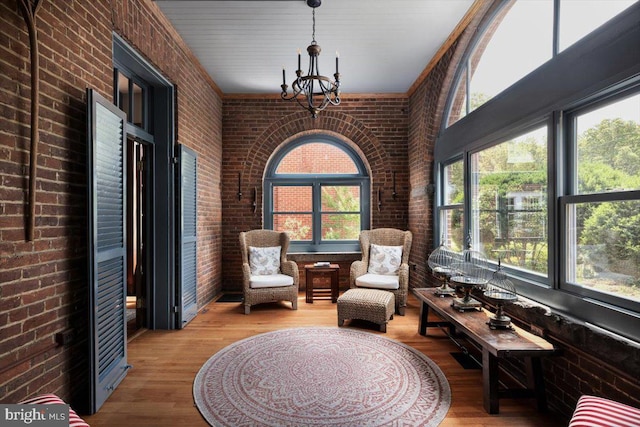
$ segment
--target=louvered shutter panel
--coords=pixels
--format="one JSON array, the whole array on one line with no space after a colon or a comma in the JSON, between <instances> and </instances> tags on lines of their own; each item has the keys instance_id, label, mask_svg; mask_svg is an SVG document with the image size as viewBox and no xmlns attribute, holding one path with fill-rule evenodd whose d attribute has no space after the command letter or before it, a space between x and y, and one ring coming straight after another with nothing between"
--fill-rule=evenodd
<instances>
[{"instance_id":1,"label":"louvered shutter panel","mask_svg":"<svg viewBox=\"0 0 640 427\"><path fill-rule=\"evenodd\" d=\"M89 257L91 360L91 411L96 412L125 376L127 371L126 329L126 201L125 114L107 100L89 88L87 92L88 106L88 197L89 213L88 217Z\"/></svg>"},{"instance_id":2,"label":"louvered shutter panel","mask_svg":"<svg viewBox=\"0 0 640 427\"><path fill-rule=\"evenodd\" d=\"M178 272L178 286L181 303L178 319L178 327L182 328L197 315L197 310L197 153L181 145L179 153L180 165L180 182L178 186L180 205L180 225L179 246L180 250Z\"/></svg>"}]
</instances>

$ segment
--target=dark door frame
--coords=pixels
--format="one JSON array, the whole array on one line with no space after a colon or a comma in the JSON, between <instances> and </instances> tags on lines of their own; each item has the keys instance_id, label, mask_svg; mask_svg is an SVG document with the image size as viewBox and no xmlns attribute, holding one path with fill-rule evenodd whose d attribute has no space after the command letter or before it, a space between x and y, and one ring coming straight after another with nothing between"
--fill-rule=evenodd
<instances>
[{"instance_id":1,"label":"dark door frame","mask_svg":"<svg viewBox=\"0 0 640 427\"><path fill-rule=\"evenodd\" d=\"M175 269L176 255L176 221L174 177L175 171L174 87L165 77L118 35L113 33L113 59L114 67L126 71L144 82L153 93L153 101L148 112L151 116L149 133L132 125L127 125L127 135L154 142L149 151L149 161L153 166L153 172L150 182L151 208L147 220L149 224L149 240L151 244L147 251L149 262L147 298L147 327L151 329L177 329L176 273Z\"/></svg>"}]
</instances>

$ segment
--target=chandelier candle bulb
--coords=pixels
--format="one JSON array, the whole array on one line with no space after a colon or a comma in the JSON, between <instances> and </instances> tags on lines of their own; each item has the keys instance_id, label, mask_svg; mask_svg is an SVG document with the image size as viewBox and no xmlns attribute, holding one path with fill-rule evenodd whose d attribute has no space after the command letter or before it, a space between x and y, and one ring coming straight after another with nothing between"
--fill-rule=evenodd
<instances>
[{"instance_id":1,"label":"chandelier candle bulb","mask_svg":"<svg viewBox=\"0 0 640 427\"><path fill-rule=\"evenodd\" d=\"M339 53L340 52L336 51L336 61L335 59L336 65L336 74L339 74L339 66L338 68L339 60Z\"/></svg>"},{"instance_id":2,"label":"chandelier candle bulb","mask_svg":"<svg viewBox=\"0 0 640 427\"><path fill-rule=\"evenodd\" d=\"M298 70L301 70L301 49L299 48L297 49L298 59Z\"/></svg>"},{"instance_id":3,"label":"chandelier candle bulb","mask_svg":"<svg viewBox=\"0 0 640 427\"><path fill-rule=\"evenodd\" d=\"M286 83L285 68L283 64L282 71L283 81L283 85L286 85Z\"/></svg>"}]
</instances>

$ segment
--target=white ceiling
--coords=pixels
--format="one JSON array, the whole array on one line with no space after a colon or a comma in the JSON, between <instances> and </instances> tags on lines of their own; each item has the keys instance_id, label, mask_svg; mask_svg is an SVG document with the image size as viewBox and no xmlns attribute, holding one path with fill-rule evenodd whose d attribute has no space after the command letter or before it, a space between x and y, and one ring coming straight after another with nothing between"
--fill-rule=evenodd
<instances>
[{"instance_id":1,"label":"white ceiling","mask_svg":"<svg viewBox=\"0 0 640 427\"><path fill-rule=\"evenodd\" d=\"M335 53L340 52L341 92L351 94L374 93L406 93L453 31L473 4L473 0L324 0L316 10L316 40L323 50L319 59L320 73L332 77L335 70ZM279 93L282 80L282 66L286 67L287 83L290 87L297 67L297 48L302 50L302 68L306 74L308 63L306 48L312 40L312 8L303 0L156 0L157 4L172 23L212 78L224 94L248 94Z\"/></svg>"}]
</instances>

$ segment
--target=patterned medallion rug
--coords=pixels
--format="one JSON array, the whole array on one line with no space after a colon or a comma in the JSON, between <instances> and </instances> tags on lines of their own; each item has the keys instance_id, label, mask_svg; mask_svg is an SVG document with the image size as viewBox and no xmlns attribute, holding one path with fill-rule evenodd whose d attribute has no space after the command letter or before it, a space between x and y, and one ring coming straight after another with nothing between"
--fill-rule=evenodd
<instances>
[{"instance_id":1,"label":"patterned medallion rug","mask_svg":"<svg viewBox=\"0 0 640 427\"><path fill-rule=\"evenodd\" d=\"M434 362L418 351L402 343L369 332L334 328L295 328L261 334L232 344L218 352L205 363L196 376L194 383L194 399L203 417L213 426L373 426L393 425L412 426L437 426L444 418L450 406L450 387L444 375Z\"/></svg>"}]
</instances>

